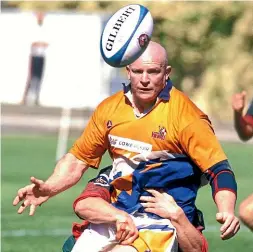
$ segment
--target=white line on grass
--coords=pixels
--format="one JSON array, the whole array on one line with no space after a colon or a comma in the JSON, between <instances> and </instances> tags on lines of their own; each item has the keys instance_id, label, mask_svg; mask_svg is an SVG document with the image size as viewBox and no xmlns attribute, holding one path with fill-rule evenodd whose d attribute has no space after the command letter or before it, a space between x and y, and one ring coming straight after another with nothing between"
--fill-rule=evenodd
<instances>
[{"instance_id":1,"label":"white line on grass","mask_svg":"<svg viewBox=\"0 0 253 252\"><path fill-rule=\"evenodd\" d=\"M4 237L16 237L35 236L37 237L42 236L50 236L54 237L59 236L70 236L71 234L71 230L69 229L47 229L43 230L37 229L39 230L33 229L22 229L20 230L6 230L1 232L1 236ZM204 232L209 233L219 232L220 227L218 226L214 226L214 225L206 228ZM245 233L250 232L249 229L245 228L246 227L241 227L240 231L238 232L242 233L241 232Z\"/></svg>"}]
</instances>

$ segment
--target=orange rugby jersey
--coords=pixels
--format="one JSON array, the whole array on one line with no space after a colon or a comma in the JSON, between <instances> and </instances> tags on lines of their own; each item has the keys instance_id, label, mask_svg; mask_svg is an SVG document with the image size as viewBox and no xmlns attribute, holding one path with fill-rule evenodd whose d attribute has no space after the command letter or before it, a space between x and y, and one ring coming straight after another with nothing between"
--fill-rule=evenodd
<instances>
[{"instance_id":1,"label":"orange rugby jersey","mask_svg":"<svg viewBox=\"0 0 253 252\"><path fill-rule=\"evenodd\" d=\"M159 95L157 102L153 108L147 113L138 118L135 114L131 102L131 94L129 86L106 99L98 105L82 134L76 141L69 152L92 167L98 168L102 155L108 150L113 160L119 157L124 156L130 158L139 153L149 153L153 151L158 151L165 150L171 153L184 154L188 155L203 172L217 163L227 159L214 133L211 123L206 115L184 94L172 86L170 80Z\"/></svg>"}]
</instances>

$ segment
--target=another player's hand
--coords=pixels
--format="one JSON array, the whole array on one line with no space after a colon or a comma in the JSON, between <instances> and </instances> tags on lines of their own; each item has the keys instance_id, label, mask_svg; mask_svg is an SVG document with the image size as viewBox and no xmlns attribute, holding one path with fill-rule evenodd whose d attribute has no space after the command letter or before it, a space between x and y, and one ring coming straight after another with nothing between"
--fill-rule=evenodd
<instances>
[{"instance_id":1,"label":"another player's hand","mask_svg":"<svg viewBox=\"0 0 253 252\"><path fill-rule=\"evenodd\" d=\"M139 199L145 203L141 203L145 209L146 212L154 213L155 214L160 216L160 217L172 220L178 218L179 215L183 213L183 210L178 206L173 197L168 194L164 192L160 192L156 190L151 189L147 189L148 192L154 196L141 196Z\"/></svg>"},{"instance_id":2,"label":"another player's hand","mask_svg":"<svg viewBox=\"0 0 253 252\"><path fill-rule=\"evenodd\" d=\"M243 92L233 95L232 100L232 107L234 110L235 111L239 113L242 113L245 106L246 94L246 92L245 91L241 91Z\"/></svg>"},{"instance_id":3,"label":"another player's hand","mask_svg":"<svg viewBox=\"0 0 253 252\"><path fill-rule=\"evenodd\" d=\"M116 235L116 240L119 241L120 244L125 245L129 245L133 243L134 241L138 236L138 231L132 219L129 214L125 214L123 215L119 215L117 216L116 227L117 232Z\"/></svg>"},{"instance_id":4,"label":"another player's hand","mask_svg":"<svg viewBox=\"0 0 253 252\"><path fill-rule=\"evenodd\" d=\"M13 201L13 205L16 206L19 202L23 202L19 208L17 213L22 214L26 208L30 206L30 210L29 214L30 216L34 214L37 207L38 206L45 202L49 199L49 192L46 187L44 181L31 177L31 184L19 189L17 195Z\"/></svg>"},{"instance_id":5,"label":"another player's hand","mask_svg":"<svg viewBox=\"0 0 253 252\"><path fill-rule=\"evenodd\" d=\"M216 214L216 219L219 223L223 224L220 229L221 235L221 239L224 240L230 239L232 237L239 231L240 227L239 219L233 214L232 213L224 212L220 212Z\"/></svg>"}]
</instances>

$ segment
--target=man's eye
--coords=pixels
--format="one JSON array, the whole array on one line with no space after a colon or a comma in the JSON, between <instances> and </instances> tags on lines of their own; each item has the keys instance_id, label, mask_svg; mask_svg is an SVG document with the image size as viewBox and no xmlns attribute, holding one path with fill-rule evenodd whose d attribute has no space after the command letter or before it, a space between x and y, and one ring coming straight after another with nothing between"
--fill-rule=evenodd
<instances>
[{"instance_id":1,"label":"man's eye","mask_svg":"<svg viewBox=\"0 0 253 252\"><path fill-rule=\"evenodd\" d=\"M147 73L154 75L161 73L160 72L160 70L151 70Z\"/></svg>"},{"instance_id":2,"label":"man's eye","mask_svg":"<svg viewBox=\"0 0 253 252\"><path fill-rule=\"evenodd\" d=\"M133 73L138 74L142 74L142 71L140 70L132 70Z\"/></svg>"}]
</instances>

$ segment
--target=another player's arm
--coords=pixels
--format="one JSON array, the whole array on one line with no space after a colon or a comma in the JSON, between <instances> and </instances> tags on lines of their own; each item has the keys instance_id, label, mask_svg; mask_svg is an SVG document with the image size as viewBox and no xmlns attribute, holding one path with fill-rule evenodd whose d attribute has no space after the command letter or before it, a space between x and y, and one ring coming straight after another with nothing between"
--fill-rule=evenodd
<instances>
[{"instance_id":1,"label":"another player's arm","mask_svg":"<svg viewBox=\"0 0 253 252\"><path fill-rule=\"evenodd\" d=\"M206 252L207 250L207 242L203 236L189 221L182 209L177 211L177 215L173 216L175 217L171 219L171 222L176 229L177 231L177 236L178 242L180 249L180 251L185 252L191 251L192 252Z\"/></svg>"},{"instance_id":2,"label":"another player's arm","mask_svg":"<svg viewBox=\"0 0 253 252\"><path fill-rule=\"evenodd\" d=\"M177 238L180 249L180 251L185 252L191 251L192 252L206 252L208 247L205 239L201 233L192 225L186 216L182 208L178 206L173 197L168 194L164 192L162 193L156 190L148 189L147 191L153 196L141 196L140 199L143 203L142 204L144 207L146 212L150 212L158 215L163 218L169 219L173 225L176 229L177 234Z\"/></svg>"},{"instance_id":3,"label":"another player's arm","mask_svg":"<svg viewBox=\"0 0 253 252\"><path fill-rule=\"evenodd\" d=\"M92 223L98 224L102 223L106 223L115 224L116 230L117 230L116 235L116 239L123 245L128 245L132 243L138 236L138 231L132 219L129 214L116 208L109 203L103 199L99 197L89 197L79 201L76 205L75 210L78 216Z\"/></svg>"},{"instance_id":4,"label":"another player's arm","mask_svg":"<svg viewBox=\"0 0 253 252\"><path fill-rule=\"evenodd\" d=\"M245 107L246 97L246 93L247 92L243 91L240 93L238 93L232 96L232 107L234 111L234 126L240 139L244 141L246 141L250 139L253 135L253 101L252 101L248 110L245 116L243 116L243 111Z\"/></svg>"},{"instance_id":5,"label":"another player's arm","mask_svg":"<svg viewBox=\"0 0 253 252\"><path fill-rule=\"evenodd\" d=\"M97 223L95 224L104 223L110 223L115 224L116 228L116 238L121 244L126 245L131 244L138 236L138 231L131 217L127 213L116 208L110 204L110 190L109 181L104 181L107 176L103 176L103 174L107 174L111 171L112 167L108 167L103 169L97 177L88 183L88 184L80 196L74 201L73 206L75 212L79 218L84 219L92 223ZM103 187L96 184L97 180L99 185L103 179Z\"/></svg>"},{"instance_id":6,"label":"another player's arm","mask_svg":"<svg viewBox=\"0 0 253 252\"><path fill-rule=\"evenodd\" d=\"M246 121L246 116L243 116L241 112L235 111L234 112L234 124L236 131L238 135L242 141L246 141L253 137L253 125L249 124L247 120Z\"/></svg>"}]
</instances>

